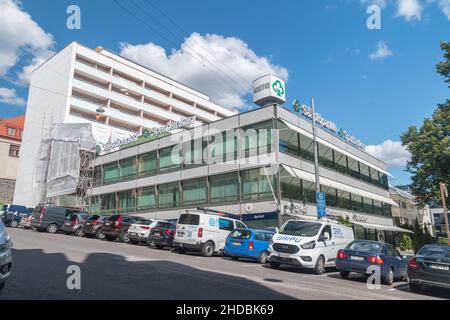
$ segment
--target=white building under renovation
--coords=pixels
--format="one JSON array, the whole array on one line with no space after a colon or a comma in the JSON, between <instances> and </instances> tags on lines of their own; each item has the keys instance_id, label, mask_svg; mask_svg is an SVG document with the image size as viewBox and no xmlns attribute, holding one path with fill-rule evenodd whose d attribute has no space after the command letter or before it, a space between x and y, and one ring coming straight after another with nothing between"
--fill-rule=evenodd
<instances>
[{"instance_id":1,"label":"white building under renovation","mask_svg":"<svg viewBox=\"0 0 450 320\"><path fill-rule=\"evenodd\" d=\"M18 174L14 197L14 202L24 205L33 206L46 199L44 182L48 177L55 176L54 172L49 175L47 171L58 169L59 178L69 174L58 168L48 168L48 159L61 156L68 151L63 148L49 148L65 139L75 146L71 152L75 154L85 145L91 145L91 140L104 145L152 128L187 122L195 126L219 120L235 114L231 111L212 103L207 95L193 89L126 59L100 47L93 50L73 42L52 57L33 72L31 78ZM79 132L84 132L82 137L71 134L65 138L64 132L77 132L72 125L67 131L62 124L88 124L93 137L86 135L86 125ZM55 129L55 124L59 124L59 128ZM74 157L80 163L81 158Z\"/></svg>"}]
</instances>

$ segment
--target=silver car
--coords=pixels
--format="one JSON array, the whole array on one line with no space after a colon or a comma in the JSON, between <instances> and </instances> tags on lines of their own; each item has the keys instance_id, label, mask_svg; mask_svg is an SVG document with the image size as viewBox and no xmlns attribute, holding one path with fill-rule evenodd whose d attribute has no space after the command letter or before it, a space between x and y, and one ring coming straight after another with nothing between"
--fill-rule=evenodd
<instances>
[{"instance_id":1,"label":"silver car","mask_svg":"<svg viewBox=\"0 0 450 320\"><path fill-rule=\"evenodd\" d=\"M10 237L6 231L6 229L2 221L0 219L0 291L4 287L6 279L9 277L11 269L12 263L12 257L10 247L11 249L11 242Z\"/></svg>"}]
</instances>

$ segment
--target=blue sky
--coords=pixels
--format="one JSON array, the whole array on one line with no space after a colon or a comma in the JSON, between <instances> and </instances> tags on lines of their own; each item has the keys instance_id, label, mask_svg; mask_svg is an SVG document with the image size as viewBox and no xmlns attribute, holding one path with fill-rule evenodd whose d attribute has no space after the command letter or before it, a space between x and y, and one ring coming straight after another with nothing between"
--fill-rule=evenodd
<instances>
[{"instance_id":1,"label":"blue sky","mask_svg":"<svg viewBox=\"0 0 450 320\"><path fill-rule=\"evenodd\" d=\"M125 12L114 1L98 0L84 1L22 0L19 9L29 14L41 32L33 43L24 42L17 53L17 62L0 69L0 94L8 89L9 99L0 100L0 117L8 117L25 113L22 97L26 101L28 89L26 83L20 83L18 74L36 55L44 57L75 40L94 49L98 44L117 52L127 52L129 57L141 57L144 49L156 52L155 45L165 49L167 56L179 50L184 40L194 32L210 43L238 50L248 49L257 56L253 67L269 62L271 70L280 70L288 74L287 91L288 107L295 97L304 102L314 95L318 111L325 117L336 122L368 145L378 145L374 150L394 165L389 169L397 178L393 184L408 183L409 178L401 165L405 152L396 144L381 144L387 140L399 141L399 135L411 125L420 125L424 117L430 117L437 104L450 97L448 89L434 67L443 57L438 43L443 40L450 41L450 3L445 0L431 0L319 1L234 1L192 0L188 1L148 0L169 16L179 27L173 25L144 0L133 0L150 14L156 14L163 27L132 5L129 1L117 0L148 24L144 24ZM155 67L182 81L199 85L209 76L208 84L222 82L214 75L205 75L208 71L197 61L191 63L192 72L181 74L172 67L162 64L179 61L175 54L173 59L159 60ZM81 7L81 30L69 30L66 26L66 9L71 3ZM368 5L373 2L381 6L381 30L369 30L366 25ZM244 69L234 65L225 73L239 84ZM240 97L221 101L239 101L249 107L248 95L240 93ZM8 41L1 41L6 35L0 31L0 56ZM377 51L377 44L382 49L378 59L369 56ZM136 47L150 43L154 45L150 48ZM207 38L206 34L217 35L217 39ZM207 89L214 91L221 90L220 86ZM167 30L178 36L173 37ZM16 90L12 98L11 90ZM5 3L11 0L0 0ZM51 39L51 44L45 41Z\"/></svg>"}]
</instances>

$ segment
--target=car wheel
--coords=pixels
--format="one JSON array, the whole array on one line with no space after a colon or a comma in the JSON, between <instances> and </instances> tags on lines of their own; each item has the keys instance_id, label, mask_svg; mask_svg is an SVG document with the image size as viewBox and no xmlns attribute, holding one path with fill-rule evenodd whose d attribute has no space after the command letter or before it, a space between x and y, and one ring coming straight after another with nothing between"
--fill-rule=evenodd
<instances>
[{"instance_id":1,"label":"car wheel","mask_svg":"<svg viewBox=\"0 0 450 320\"><path fill-rule=\"evenodd\" d=\"M390 268L386 276L383 277L383 280L384 284L388 285L392 285L394 281L394 272L392 268Z\"/></svg>"},{"instance_id":2,"label":"car wheel","mask_svg":"<svg viewBox=\"0 0 450 320\"><path fill-rule=\"evenodd\" d=\"M58 226L56 224L52 223L53 224L49 224L46 229L47 232L53 234L57 232L58 230Z\"/></svg>"},{"instance_id":3,"label":"car wheel","mask_svg":"<svg viewBox=\"0 0 450 320\"><path fill-rule=\"evenodd\" d=\"M177 247L176 252L180 254L182 254L186 253L186 249L185 249L181 247Z\"/></svg>"},{"instance_id":4,"label":"car wheel","mask_svg":"<svg viewBox=\"0 0 450 320\"><path fill-rule=\"evenodd\" d=\"M96 233L96 237L101 240L105 239L105 235L100 228Z\"/></svg>"},{"instance_id":5,"label":"car wheel","mask_svg":"<svg viewBox=\"0 0 450 320\"><path fill-rule=\"evenodd\" d=\"M340 277L343 279L348 279L349 273L348 271L340 271Z\"/></svg>"},{"instance_id":6,"label":"car wheel","mask_svg":"<svg viewBox=\"0 0 450 320\"><path fill-rule=\"evenodd\" d=\"M316 264L314 268L314 273L318 275L322 275L324 273L325 269L325 260L323 256L319 256L316 262Z\"/></svg>"},{"instance_id":7,"label":"car wheel","mask_svg":"<svg viewBox=\"0 0 450 320\"><path fill-rule=\"evenodd\" d=\"M135 240L129 240L129 244L130 243L134 245L137 245L139 242Z\"/></svg>"},{"instance_id":8,"label":"car wheel","mask_svg":"<svg viewBox=\"0 0 450 320\"><path fill-rule=\"evenodd\" d=\"M410 281L409 285L411 292L417 293L421 291L422 286L420 284L412 283Z\"/></svg>"},{"instance_id":9,"label":"car wheel","mask_svg":"<svg viewBox=\"0 0 450 320\"><path fill-rule=\"evenodd\" d=\"M14 220L10 223L10 227L13 228L17 228L18 224L19 223L15 220Z\"/></svg>"},{"instance_id":10,"label":"car wheel","mask_svg":"<svg viewBox=\"0 0 450 320\"><path fill-rule=\"evenodd\" d=\"M268 257L268 255L266 251L263 251L258 258L257 261L260 264L266 264Z\"/></svg>"},{"instance_id":11,"label":"car wheel","mask_svg":"<svg viewBox=\"0 0 450 320\"><path fill-rule=\"evenodd\" d=\"M204 257L211 257L213 255L214 251L214 244L212 242L208 242L204 244L201 252Z\"/></svg>"},{"instance_id":12,"label":"car wheel","mask_svg":"<svg viewBox=\"0 0 450 320\"><path fill-rule=\"evenodd\" d=\"M1 282L0 285L0 290L2 290L4 288L5 284L5 282Z\"/></svg>"},{"instance_id":13,"label":"car wheel","mask_svg":"<svg viewBox=\"0 0 450 320\"><path fill-rule=\"evenodd\" d=\"M122 232L122 233L119 237L120 240L125 243L129 243L130 241L129 236L128 238L127 232Z\"/></svg>"},{"instance_id":14,"label":"car wheel","mask_svg":"<svg viewBox=\"0 0 450 320\"><path fill-rule=\"evenodd\" d=\"M75 234L74 232L75 236L80 237L83 235L82 228L78 228L75 232Z\"/></svg>"},{"instance_id":15,"label":"car wheel","mask_svg":"<svg viewBox=\"0 0 450 320\"><path fill-rule=\"evenodd\" d=\"M275 262L271 262L269 263L271 268L274 269L279 269L281 265L280 264L280 263Z\"/></svg>"}]
</instances>

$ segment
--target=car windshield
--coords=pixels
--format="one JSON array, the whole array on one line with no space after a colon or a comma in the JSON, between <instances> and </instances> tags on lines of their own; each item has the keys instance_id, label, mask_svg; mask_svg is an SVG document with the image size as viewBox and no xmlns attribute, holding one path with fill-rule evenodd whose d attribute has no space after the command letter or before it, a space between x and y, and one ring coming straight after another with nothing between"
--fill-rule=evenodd
<instances>
[{"instance_id":1,"label":"car windshield","mask_svg":"<svg viewBox=\"0 0 450 320\"><path fill-rule=\"evenodd\" d=\"M424 246L418 253L419 256L424 256L432 258L450 258L450 246Z\"/></svg>"},{"instance_id":2,"label":"car windshield","mask_svg":"<svg viewBox=\"0 0 450 320\"><path fill-rule=\"evenodd\" d=\"M153 222L152 220L138 219L137 219L132 223L136 224L149 226L147 225L149 225Z\"/></svg>"},{"instance_id":3,"label":"car windshield","mask_svg":"<svg viewBox=\"0 0 450 320\"><path fill-rule=\"evenodd\" d=\"M383 248L382 244L374 242L360 241L354 241L348 245L346 249L355 251L379 254L381 253Z\"/></svg>"},{"instance_id":4,"label":"car windshield","mask_svg":"<svg viewBox=\"0 0 450 320\"><path fill-rule=\"evenodd\" d=\"M281 234L299 236L308 237L312 237L317 235L322 225L322 224L314 222L304 221L288 221L287 223L283 225L279 232Z\"/></svg>"},{"instance_id":5,"label":"car windshield","mask_svg":"<svg viewBox=\"0 0 450 320\"><path fill-rule=\"evenodd\" d=\"M231 238L242 239L250 239L251 237L251 232L247 230L238 229L233 231L232 232L230 235Z\"/></svg>"},{"instance_id":6,"label":"car windshield","mask_svg":"<svg viewBox=\"0 0 450 320\"><path fill-rule=\"evenodd\" d=\"M172 224L168 222L158 222L156 225L156 227L160 228L169 229L171 228Z\"/></svg>"}]
</instances>

